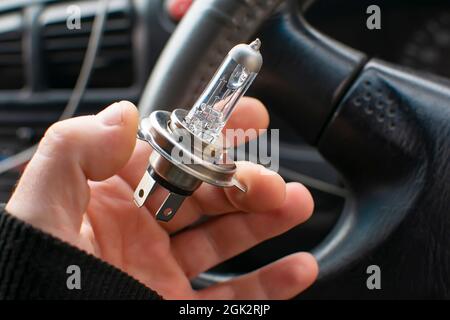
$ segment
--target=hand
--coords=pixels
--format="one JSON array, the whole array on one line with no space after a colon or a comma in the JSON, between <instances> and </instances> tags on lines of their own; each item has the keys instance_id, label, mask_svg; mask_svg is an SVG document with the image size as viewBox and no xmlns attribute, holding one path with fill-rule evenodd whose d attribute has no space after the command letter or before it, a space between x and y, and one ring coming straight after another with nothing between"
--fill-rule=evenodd
<instances>
[{"instance_id":1,"label":"hand","mask_svg":"<svg viewBox=\"0 0 450 320\"><path fill-rule=\"evenodd\" d=\"M226 189L217 188L204 183L183 205L170 223L158 223L153 216L156 201L148 201L145 207L137 208L133 202L133 191L147 167L150 149L147 143L136 143L138 112L131 103L121 102L112 105L95 116L83 116L56 123L46 133L35 155L28 165L15 191L6 208L8 212L38 228L78 247L104 260L126 272L167 299L284 299L293 297L313 283L318 273L317 261L308 253L293 254L253 272L223 283L198 291L192 289L189 281L200 273L238 254L307 220L313 211L313 200L306 188L298 183L285 183L278 174L262 174L266 168L250 163L238 163L238 177L248 188L248 193L241 193L234 188ZM269 116L263 105L255 99L243 98L228 124L228 128L267 128ZM208 221L188 228L203 215L211 217ZM163 196L156 192L155 198Z\"/></svg>"}]
</instances>

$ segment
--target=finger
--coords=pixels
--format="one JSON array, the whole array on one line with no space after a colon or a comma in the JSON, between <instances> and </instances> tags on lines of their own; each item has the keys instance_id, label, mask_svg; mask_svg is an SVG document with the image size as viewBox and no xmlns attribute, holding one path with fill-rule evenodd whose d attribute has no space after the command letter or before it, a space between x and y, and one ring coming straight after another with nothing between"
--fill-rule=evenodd
<instances>
[{"instance_id":1,"label":"finger","mask_svg":"<svg viewBox=\"0 0 450 320\"><path fill-rule=\"evenodd\" d=\"M113 175L126 163L134 149L138 118L138 111L130 102L121 102L112 105L95 116L87 116L74 118L56 123L49 128L41 142L35 155L28 165L21 179L17 188L7 206L7 210L22 219L46 231L56 233L62 229L74 231L79 230L82 219L82 215L86 208L89 200L89 188L86 180L103 180Z\"/></svg>"},{"instance_id":2,"label":"finger","mask_svg":"<svg viewBox=\"0 0 450 320\"><path fill-rule=\"evenodd\" d=\"M250 273L236 278L227 282L221 283L200 291L197 294L199 299L222 300L231 300L229 299L245 300L249 299L254 300L276 300L289 299L294 297L310 286L316 280L318 273L318 266L314 257L307 253L297 253L281 259L262 268Z\"/></svg>"},{"instance_id":3,"label":"finger","mask_svg":"<svg viewBox=\"0 0 450 320\"><path fill-rule=\"evenodd\" d=\"M117 173L122 179L128 183L133 190L137 187L141 179L149 164L149 158L152 150L148 143L141 140L137 140L133 153L126 165Z\"/></svg>"},{"instance_id":4,"label":"finger","mask_svg":"<svg viewBox=\"0 0 450 320\"><path fill-rule=\"evenodd\" d=\"M186 205L180 213L179 217L175 217L172 222L166 228L172 233L178 231L192 224L203 215L214 216L240 211L245 212L255 212L268 211L279 207L282 205L286 195L286 184L280 175L261 166L248 162L238 162L236 176L241 183L246 186L247 191L243 192L235 188L221 188L204 184L194 193L192 197L186 200Z\"/></svg>"},{"instance_id":5,"label":"finger","mask_svg":"<svg viewBox=\"0 0 450 320\"><path fill-rule=\"evenodd\" d=\"M254 139L268 127L269 123L269 115L267 110L263 103L255 98L247 97L243 97L239 102L232 114L225 127L224 130L225 135L230 142L234 145L238 145ZM238 129L242 130L243 134L235 131Z\"/></svg>"},{"instance_id":6,"label":"finger","mask_svg":"<svg viewBox=\"0 0 450 320\"><path fill-rule=\"evenodd\" d=\"M246 162L237 162L238 169L236 174L238 178L247 188L247 192L244 193L234 188L220 188L204 183L200 187L193 195L185 200L179 211L169 223L160 223L160 225L170 233L178 231L193 223L200 218L201 215L208 215L213 216L231 212L241 211L254 212L271 210L281 206L286 196L286 185L283 179L277 174L269 171L262 166ZM146 170L147 162L143 163L134 159L130 159L129 165L134 168L138 173L127 170L126 174L120 173L125 180L136 179L134 185L130 183L133 189L137 186L139 180L142 172ZM146 206L152 214L156 212L164 197L164 193L156 193L146 202ZM145 146L137 145L135 153L139 154L143 156L148 156Z\"/></svg>"},{"instance_id":7,"label":"finger","mask_svg":"<svg viewBox=\"0 0 450 320\"><path fill-rule=\"evenodd\" d=\"M178 297L185 292L192 292L191 285L181 269L180 269L170 251L170 239L167 233L155 223L155 219L150 219L146 207L138 208L130 199L132 192L130 186L118 176L116 175L106 180L99 182L89 181L92 197L85 217L89 217L89 226L95 235L95 243L97 247L97 255L107 262L123 270L127 270L137 279L149 287L157 287L159 292L165 296ZM174 288L173 283L178 285Z\"/></svg>"},{"instance_id":8,"label":"finger","mask_svg":"<svg viewBox=\"0 0 450 320\"><path fill-rule=\"evenodd\" d=\"M269 115L267 110L263 103L259 100L255 98L249 97L242 97L239 101L230 118L226 124L225 128L228 129L238 129L238 128L246 130L251 128L256 129L266 129L269 124Z\"/></svg>"},{"instance_id":9,"label":"finger","mask_svg":"<svg viewBox=\"0 0 450 320\"><path fill-rule=\"evenodd\" d=\"M172 251L176 259L188 277L192 278L218 264L254 246L263 241L285 232L308 219L311 215L313 210L313 201L310 193L304 186L298 183L289 183L287 187L286 198L283 204L279 208L260 213L237 213L227 214L175 235L172 239Z\"/></svg>"}]
</instances>

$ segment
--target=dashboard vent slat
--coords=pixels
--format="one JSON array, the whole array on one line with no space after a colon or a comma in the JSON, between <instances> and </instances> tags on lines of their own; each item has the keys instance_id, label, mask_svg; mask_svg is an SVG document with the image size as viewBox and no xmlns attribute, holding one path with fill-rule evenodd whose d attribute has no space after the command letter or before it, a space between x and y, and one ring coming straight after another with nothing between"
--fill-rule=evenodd
<instances>
[{"instance_id":1,"label":"dashboard vent slat","mask_svg":"<svg viewBox=\"0 0 450 320\"><path fill-rule=\"evenodd\" d=\"M92 2L88 1L78 2L82 16L80 29L67 29L66 21L65 10L61 10L61 4L50 6L42 13L42 45L47 84L49 88L62 89L74 88L88 44L90 33L92 28L95 10L93 11ZM91 88L124 88L133 86L134 76L132 45L132 19L131 12L127 1L114 0L110 8L99 52L89 86ZM120 74L120 77L110 76Z\"/></svg>"},{"instance_id":2,"label":"dashboard vent slat","mask_svg":"<svg viewBox=\"0 0 450 320\"><path fill-rule=\"evenodd\" d=\"M23 21L20 13L10 13L1 15L0 16L0 88L5 89L21 89L24 85L24 70L22 54L22 41Z\"/></svg>"}]
</instances>

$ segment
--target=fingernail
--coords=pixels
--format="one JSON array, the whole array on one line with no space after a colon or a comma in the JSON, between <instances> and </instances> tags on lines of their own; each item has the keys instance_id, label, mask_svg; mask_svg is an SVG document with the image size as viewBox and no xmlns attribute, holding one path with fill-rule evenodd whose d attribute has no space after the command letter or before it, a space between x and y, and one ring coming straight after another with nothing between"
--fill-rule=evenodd
<instances>
[{"instance_id":1,"label":"fingernail","mask_svg":"<svg viewBox=\"0 0 450 320\"><path fill-rule=\"evenodd\" d=\"M115 103L98 113L97 115L105 125L113 126L116 125L120 125L122 122L122 117L123 105L120 103Z\"/></svg>"}]
</instances>

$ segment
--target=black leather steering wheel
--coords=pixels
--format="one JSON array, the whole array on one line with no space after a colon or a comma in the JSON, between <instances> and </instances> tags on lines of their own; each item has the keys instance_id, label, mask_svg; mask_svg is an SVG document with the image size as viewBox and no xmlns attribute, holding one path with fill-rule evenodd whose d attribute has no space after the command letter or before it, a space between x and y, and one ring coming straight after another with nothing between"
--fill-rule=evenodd
<instances>
[{"instance_id":1,"label":"black leather steering wheel","mask_svg":"<svg viewBox=\"0 0 450 320\"><path fill-rule=\"evenodd\" d=\"M345 293L339 292L340 283L355 282L349 297L377 295L367 290L364 282L356 282L354 274L365 275L365 268L372 263L379 265L383 273L383 297L448 297L450 293L450 208L450 84L447 80L428 76L374 59L329 38L308 25L301 13L308 1L299 6L298 1L262 0L197 0L179 25L162 54L144 92L140 105L141 114L146 115L155 110L190 106L229 49L238 43L248 41L275 9L282 7L261 33L265 68L270 71L274 81L270 85L290 106L279 111L285 119L291 120L294 126L341 174L350 192L343 213L332 231L313 252L319 261L320 271L318 282L306 293L307 297L346 297ZM216 278L204 276L204 280Z\"/></svg>"}]
</instances>

